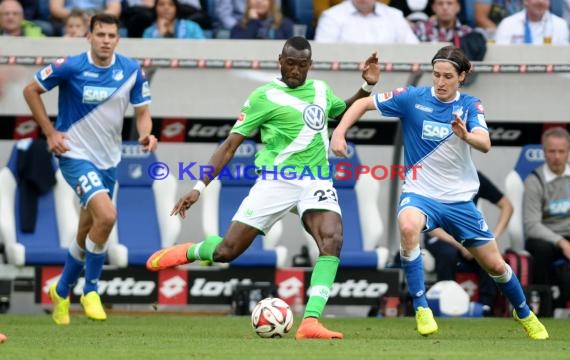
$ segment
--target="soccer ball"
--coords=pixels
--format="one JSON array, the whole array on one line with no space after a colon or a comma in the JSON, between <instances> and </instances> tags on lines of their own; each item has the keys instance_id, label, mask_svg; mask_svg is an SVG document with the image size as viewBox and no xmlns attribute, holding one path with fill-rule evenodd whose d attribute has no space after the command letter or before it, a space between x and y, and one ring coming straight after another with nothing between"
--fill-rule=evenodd
<instances>
[{"instance_id":1,"label":"soccer ball","mask_svg":"<svg viewBox=\"0 0 570 360\"><path fill-rule=\"evenodd\" d=\"M263 338L279 338L281 337L290 330L293 324L293 314L288 304L280 298L266 298L259 301L254 308L252 312L251 319L252 326L257 334Z\"/></svg>"}]
</instances>

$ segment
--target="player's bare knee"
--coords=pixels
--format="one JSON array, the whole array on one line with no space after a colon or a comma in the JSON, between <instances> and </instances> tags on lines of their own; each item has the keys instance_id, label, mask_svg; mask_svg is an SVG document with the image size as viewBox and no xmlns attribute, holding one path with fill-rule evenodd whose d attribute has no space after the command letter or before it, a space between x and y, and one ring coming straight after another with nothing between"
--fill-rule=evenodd
<instances>
[{"instance_id":1,"label":"player's bare knee","mask_svg":"<svg viewBox=\"0 0 570 360\"><path fill-rule=\"evenodd\" d=\"M420 231L418 229L417 225L411 221L403 221L399 224L402 241L402 242L407 244L405 245L407 245L413 246L414 244L408 244L406 243L412 242L415 238L419 236Z\"/></svg>"},{"instance_id":2,"label":"player's bare knee","mask_svg":"<svg viewBox=\"0 0 570 360\"><path fill-rule=\"evenodd\" d=\"M500 276L505 274L507 270L505 262L501 261L497 261L490 264L486 267L488 272L491 276Z\"/></svg>"},{"instance_id":3,"label":"player's bare knee","mask_svg":"<svg viewBox=\"0 0 570 360\"><path fill-rule=\"evenodd\" d=\"M115 225L116 219L116 212L112 211L114 212L110 212L103 214L98 214L98 215L94 217L94 226L95 226L100 229L105 229L110 231L113 227Z\"/></svg>"}]
</instances>

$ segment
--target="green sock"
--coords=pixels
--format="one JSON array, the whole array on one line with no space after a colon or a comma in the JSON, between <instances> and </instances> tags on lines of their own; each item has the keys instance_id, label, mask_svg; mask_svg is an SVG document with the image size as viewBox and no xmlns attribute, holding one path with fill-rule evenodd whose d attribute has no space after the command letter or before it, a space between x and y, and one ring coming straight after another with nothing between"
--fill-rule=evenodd
<instances>
[{"instance_id":1,"label":"green sock","mask_svg":"<svg viewBox=\"0 0 570 360\"><path fill-rule=\"evenodd\" d=\"M193 245L188 249L187 256L188 259L193 261L200 260L204 260L208 261L213 262L213 254L218 245L222 241L222 237L216 235L212 235L207 237L204 241L197 243Z\"/></svg>"},{"instance_id":2,"label":"green sock","mask_svg":"<svg viewBox=\"0 0 570 360\"><path fill-rule=\"evenodd\" d=\"M335 279L340 260L337 256L319 256L313 270L310 285L310 295L305 309L304 318L311 317L319 318L324 310L326 304Z\"/></svg>"}]
</instances>

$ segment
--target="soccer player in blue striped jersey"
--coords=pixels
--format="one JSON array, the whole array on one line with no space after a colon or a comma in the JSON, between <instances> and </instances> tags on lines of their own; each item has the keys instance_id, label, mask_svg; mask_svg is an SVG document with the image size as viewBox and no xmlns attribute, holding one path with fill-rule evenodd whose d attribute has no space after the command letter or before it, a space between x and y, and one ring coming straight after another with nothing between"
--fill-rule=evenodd
<instances>
[{"instance_id":1,"label":"soccer player in blue striped jersey","mask_svg":"<svg viewBox=\"0 0 570 360\"><path fill-rule=\"evenodd\" d=\"M439 50L432 59L432 87L407 87L357 100L347 111L332 136L331 149L338 156L347 156L345 133L366 111L376 109L381 115L400 118L404 136L405 167L422 166L413 179L411 172L406 173L398 210L398 221L401 237L400 253L409 291L416 314L417 329L420 334L425 336L438 332L438 326L427 303L419 243L421 233L441 227L467 248L478 262L489 274L514 307L513 315L532 339L548 339L548 333L535 315L530 310L518 279L502 258L493 234L472 200L479 188L477 173L471 157L472 148L487 154L491 147L483 107L479 99L458 91L470 71L471 65L461 50L450 45Z\"/></svg>"},{"instance_id":2,"label":"soccer player in blue striped jersey","mask_svg":"<svg viewBox=\"0 0 570 360\"><path fill-rule=\"evenodd\" d=\"M149 85L142 70L136 61L114 52L119 40L118 29L120 24L117 18L108 14L98 14L91 18L88 40L90 44L90 50L81 54L60 59L37 72L34 80L24 89L24 96L36 122L40 125L47 139L49 149L59 158L59 166L65 179L78 195L81 206L77 237L70 245L63 272L58 282L50 287L49 294L54 304L52 316L54 323L64 325L69 324L69 292L85 268L85 284L80 301L88 317L95 320L105 320L107 316L102 306L97 286L106 255L108 237L116 221L116 210L111 200L116 179L116 167L121 157L121 135L124 115L129 103L134 107L139 140L145 151L155 151L157 139L151 134L152 121L148 105L151 101ZM55 126L50 122L41 95L59 86L58 114Z\"/></svg>"}]
</instances>

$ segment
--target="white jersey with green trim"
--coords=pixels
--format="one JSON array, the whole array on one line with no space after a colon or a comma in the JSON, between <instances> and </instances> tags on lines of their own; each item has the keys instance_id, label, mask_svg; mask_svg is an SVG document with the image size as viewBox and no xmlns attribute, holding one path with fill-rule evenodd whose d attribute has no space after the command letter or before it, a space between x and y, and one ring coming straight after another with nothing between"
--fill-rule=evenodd
<instances>
[{"instance_id":1,"label":"white jersey with green trim","mask_svg":"<svg viewBox=\"0 0 570 360\"><path fill-rule=\"evenodd\" d=\"M329 146L328 118L337 118L346 108L345 102L336 96L328 84L319 80L308 80L301 86L294 88L290 88L284 83L278 79L258 88L252 92L243 106L239 117L231 131L246 136L253 134L255 130L259 129L261 133L261 141L265 146L256 155L255 165L261 169L295 172L299 173L309 168L314 176L329 176L328 150Z\"/></svg>"}]
</instances>

